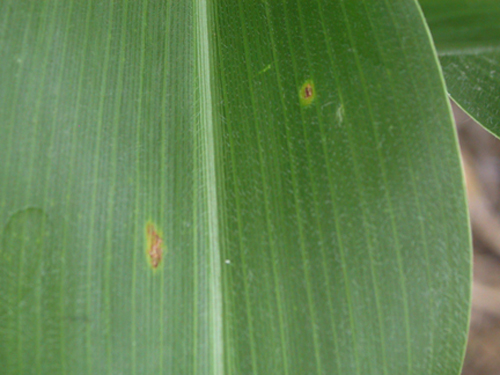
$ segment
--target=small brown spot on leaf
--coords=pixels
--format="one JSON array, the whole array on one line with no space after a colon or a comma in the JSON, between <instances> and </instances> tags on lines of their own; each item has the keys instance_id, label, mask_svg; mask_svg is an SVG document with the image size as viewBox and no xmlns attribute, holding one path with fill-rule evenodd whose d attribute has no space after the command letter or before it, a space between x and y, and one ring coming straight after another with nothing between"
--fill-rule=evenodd
<instances>
[{"instance_id":1,"label":"small brown spot on leaf","mask_svg":"<svg viewBox=\"0 0 500 375\"><path fill-rule=\"evenodd\" d=\"M159 233L154 224L148 222L147 229L147 253L151 266L155 269L158 267L162 259L162 245L163 241Z\"/></svg>"},{"instance_id":2,"label":"small brown spot on leaf","mask_svg":"<svg viewBox=\"0 0 500 375\"><path fill-rule=\"evenodd\" d=\"M311 85L312 84L307 84L305 87L304 92L305 90L305 97L306 99L312 97L313 93L313 89Z\"/></svg>"},{"instance_id":3,"label":"small brown spot on leaf","mask_svg":"<svg viewBox=\"0 0 500 375\"><path fill-rule=\"evenodd\" d=\"M316 95L315 89L313 81L309 79L309 80L305 81L301 87L299 91L299 94L300 102L302 106L306 106L310 105L313 101L315 99Z\"/></svg>"}]
</instances>

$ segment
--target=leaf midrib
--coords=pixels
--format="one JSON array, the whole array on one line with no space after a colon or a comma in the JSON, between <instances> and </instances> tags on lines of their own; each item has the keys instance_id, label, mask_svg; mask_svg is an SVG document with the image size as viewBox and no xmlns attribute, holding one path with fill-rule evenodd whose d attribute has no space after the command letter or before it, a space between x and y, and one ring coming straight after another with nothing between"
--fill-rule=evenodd
<instances>
[{"instance_id":1,"label":"leaf midrib","mask_svg":"<svg viewBox=\"0 0 500 375\"><path fill-rule=\"evenodd\" d=\"M438 56L478 56L483 54L492 53L496 53L500 52L500 45L484 45L480 46L471 48L461 48L459 47L438 49Z\"/></svg>"},{"instance_id":2,"label":"leaf midrib","mask_svg":"<svg viewBox=\"0 0 500 375\"><path fill-rule=\"evenodd\" d=\"M209 287L210 293L209 310L211 325L212 353L211 365L213 374L224 374L223 347L222 301L221 267L221 257L219 231L216 166L214 117L212 91L212 60L209 38L212 34L209 27L210 15L207 0L196 0L195 7L196 48L199 85L198 92L200 103L200 128L202 139L202 162L204 166L203 178L206 189L207 218L209 251Z\"/></svg>"}]
</instances>

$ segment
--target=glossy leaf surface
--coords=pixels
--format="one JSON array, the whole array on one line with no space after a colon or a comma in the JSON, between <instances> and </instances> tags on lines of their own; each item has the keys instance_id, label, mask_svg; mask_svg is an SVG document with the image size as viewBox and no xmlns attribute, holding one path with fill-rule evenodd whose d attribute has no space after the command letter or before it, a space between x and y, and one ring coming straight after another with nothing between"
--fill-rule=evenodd
<instances>
[{"instance_id":1,"label":"glossy leaf surface","mask_svg":"<svg viewBox=\"0 0 500 375\"><path fill-rule=\"evenodd\" d=\"M414 1L174 1L132 0L47 1L0 1L0 361L4 374L388 374L459 374L467 329L470 270L470 246L457 143L442 79L420 11Z\"/></svg>"},{"instance_id":2,"label":"glossy leaf surface","mask_svg":"<svg viewBox=\"0 0 500 375\"><path fill-rule=\"evenodd\" d=\"M420 0L437 48L450 95L458 104L474 118L496 136L500 136L500 2L493 0Z\"/></svg>"}]
</instances>

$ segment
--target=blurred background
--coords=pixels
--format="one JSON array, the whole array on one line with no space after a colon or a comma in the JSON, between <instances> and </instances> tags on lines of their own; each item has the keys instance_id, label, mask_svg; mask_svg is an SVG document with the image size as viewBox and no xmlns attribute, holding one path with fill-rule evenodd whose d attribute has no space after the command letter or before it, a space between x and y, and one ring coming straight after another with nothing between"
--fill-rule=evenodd
<instances>
[{"instance_id":1,"label":"blurred background","mask_svg":"<svg viewBox=\"0 0 500 375\"><path fill-rule=\"evenodd\" d=\"M469 339L463 375L500 375L500 141L476 123L459 108L455 104L453 108L457 125L465 173L471 218L474 250L472 312Z\"/></svg>"}]
</instances>

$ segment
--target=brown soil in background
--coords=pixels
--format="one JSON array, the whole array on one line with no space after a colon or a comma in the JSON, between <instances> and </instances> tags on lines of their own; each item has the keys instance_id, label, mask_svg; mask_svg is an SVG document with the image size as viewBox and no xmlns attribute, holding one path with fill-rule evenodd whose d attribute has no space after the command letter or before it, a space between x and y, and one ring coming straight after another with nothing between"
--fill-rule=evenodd
<instances>
[{"instance_id":1,"label":"brown soil in background","mask_svg":"<svg viewBox=\"0 0 500 375\"><path fill-rule=\"evenodd\" d=\"M472 307L471 326L463 375L500 375L500 369L500 141L472 120L458 108L454 106L454 111L457 124L466 178L473 236L474 253Z\"/></svg>"}]
</instances>

